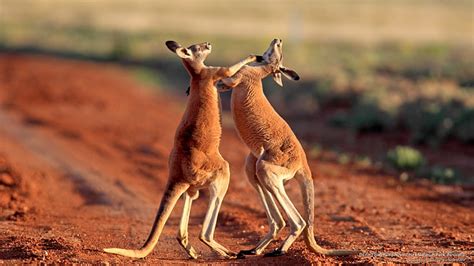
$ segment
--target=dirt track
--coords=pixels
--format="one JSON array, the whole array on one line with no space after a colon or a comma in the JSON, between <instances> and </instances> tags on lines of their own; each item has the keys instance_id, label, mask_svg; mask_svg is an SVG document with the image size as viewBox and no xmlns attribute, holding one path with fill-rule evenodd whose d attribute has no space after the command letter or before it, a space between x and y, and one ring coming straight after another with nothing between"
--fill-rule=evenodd
<instances>
[{"instance_id":1,"label":"dirt track","mask_svg":"<svg viewBox=\"0 0 474 266\"><path fill-rule=\"evenodd\" d=\"M0 233L0 262L27 262L36 261L59 262L113 262L122 263L135 261L99 252L104 246L139 247L148 233L167 178L167 157L172 145L172 139L185 102L184 89L181 97L154 93L136 84L125 71L113 66L32 56L0 55ZM325 247L364 249L363 255L347 258L341 257L331 258L309 253L301 239L294 244L286 256L275 258L249 257L231 263L278 263L309 264L317 261L332 262L472 262L474 254L474 194L459 187L401 184L394 178L370 169L364 169L353 165L343 166L329 160L311 162L316 184L316 238ZM256 194L248 183L243 172L243 162L247 150L231 128L225 128L221 147L222 154L231 163L232 181L218 220L216 239L235 251L252 246L267 230L266 218ZM180 202L167 225L157 247L151 256L135 262L160 263L191 263L175 240L181 207ZM201 193L201 197L193 206L190 223L191 242L203 256L196 262L207 263L228 263L199 242L198 237L207 202L207 193ZM300 209L299 187L291 181L288 186L289 193ZM279 237L280 242L288 231Z\"/></svg>"}]
</instances>

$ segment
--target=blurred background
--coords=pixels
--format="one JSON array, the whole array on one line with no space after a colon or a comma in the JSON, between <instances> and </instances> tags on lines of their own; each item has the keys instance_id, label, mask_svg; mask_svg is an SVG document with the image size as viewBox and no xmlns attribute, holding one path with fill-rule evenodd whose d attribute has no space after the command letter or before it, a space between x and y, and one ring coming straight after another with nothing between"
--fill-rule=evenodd
<instances>
[{"instance_id":1,"label":"blurred background","mask_svg":"<svg viewBox=\"0 0 474 266\"><path fill-rule=\"evenodd\" d=\"M210 65L229 65L248 55L263 52L274 37L283 38L285 64L298 72L302 78L299 82L284 81L285 87L280 89L269 78L264 82L266 93L276 108L290 124L307 148L309 156L323 160L334 160L342 164L355 164L384 169L397 175L404 181L421 178L444 184L474 183L474 0L437 1L433 0L341 1L253 1L247 0L223 1L79 0L0 0L0 49L4 52L20 52L37 53L88 60L118 63L127 68L136 80L185 99L185 93L189 79L177 58L165 48L164 42L171 39L186 45L206 41L213 43L213 51L207 60ZM224 124L232 125L228 112L229 94L223 94Z\"/></svg>"}]
</instances>

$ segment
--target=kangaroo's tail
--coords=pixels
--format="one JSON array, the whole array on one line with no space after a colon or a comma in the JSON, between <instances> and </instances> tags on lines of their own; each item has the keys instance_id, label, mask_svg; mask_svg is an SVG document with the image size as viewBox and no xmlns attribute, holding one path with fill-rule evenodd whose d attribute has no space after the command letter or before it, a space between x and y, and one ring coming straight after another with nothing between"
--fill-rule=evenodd
<instances>
[{"instance_id":1,"label":"kangaroo's tail","mask_svg":"<svg viewBox=\"0 0 474 266\"><path fill-rule=\"evenodd\" d=\"M104 251L108 253L117 254L129 257L136 258L143 258L153 251L154 248L158 241L165 224L171 213L177 201L182 194L186 191L189 186L181 184L169 183L162 199L152 228L148 238L142 248L136 250L115 248L105 248Z\"/></svg>"},{"instance_id":2,"label":"kangaroo's tail","mask_svg":"<svg viewBox=\"0 0 474 266\"><path fill-rule=\"evenodd\" d=\"M305 221L308 223L304 230L303 235L305 241L308 247L314 252L319 253L325 255L340 256L347 255L355 255L361 252L357 250L348 250L326 249L318 245L314 237L314 231L313 227L314 223L314 190L313 181L309 167L304 172L304 174L298 175L298 180L300 184L303 196L304 205L305 213Z\"/></svg>"}]
</instances>

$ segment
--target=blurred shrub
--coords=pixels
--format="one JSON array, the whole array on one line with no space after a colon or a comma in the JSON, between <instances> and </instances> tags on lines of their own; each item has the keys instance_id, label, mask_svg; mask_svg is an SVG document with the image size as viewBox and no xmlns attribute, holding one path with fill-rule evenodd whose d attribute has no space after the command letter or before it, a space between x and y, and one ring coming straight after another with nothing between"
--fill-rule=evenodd
<instances>
[{"instance_id":1,"label":"blurred shrub","mask_svg":"<svg viewBox=\"0 0 474 266\"><path fill-rule=\"evenodd\" d=\"M419 144L429 144L433 146L437 146L445 140L452 137L460 140L466 143L474 143L474 109L470 109L456 103L442 104L437 103L427 104L422 104L418 103L407 103L402 105L399 110L400 114L395 115L380 108L377 103L358 103L348 111L344 111L340 110L331 115L328 121L330 125L337 127L343 127L348 128L356 132L381 132L396 128L397 124L409 130L412 136L412 141Z\"/></svg>"},{"instance_id":2,"label":"blurred shrub","mask_svg":"<svg viewBox=\"0 0 474 266\"><path fill-rule=\"evenodd\" d=\"M347 126L349 119L349 114L345 111L339 110L332 114L328 121L330 125L334 126L335 127L347 127L348 125Z\"/></svg>"},{"instance_id":3,"label":"blurred shrub","mask_svg":"<svg viewBox=\"0 0 474 266\"><path fill-rule=\"evenodd\" d=\"M419 100L407 103L400 107L401 111L401 119L404 126L409 129L412 134L413 141L419 143L427 143L433 145L437 145L450 136L454 136L463 141L472 141L474 134L472 123L474 121L474 117L471 110L465 108L463 104L457 101L452 101L444 103L434 101Z\"/></svg>"},{"instance_id":4,"label":"blurred shrub","mask_svg":"<svg viewBox=\"0 0 474 266\"><path fill-rule=\"evenodd\" d=\"M360 166L358 167L363 167L367 168L372 166L373 164L373 163L370 157L366 156L357 156L355 159L356 165Z\"/></svg>"},{"instance_id":5,"label":"blurred shrub","mask_svg":"<svg viewBox=\"0 0 474 266\"><path fill-rule=\"evenodd\" d=\"M350 113L351 113L351 116L347 118L349 121L345 123L353 130L359 132L372 131L376 131L378 132L383 131L392 127L394 123L394 119L386 112L380 109L380 107L374 103L369 102L367 103L360 103L355 106Z\"/></svg>"},{"instance_id":6,"label":"blurred shrub","mask_svg":"<svg viewBox=\"0 0 474 266\"><path fill-rule=\"evenodd\" d=\"M425 160L423 155L417 150L413 148L405 146L397 146L396 148L388 151L387 155L387 159L392 166L399 170L415 170L420 168L424 164Z\"/></svg>"},{"instance_id":7,"label":"blurred shrub","mask_svg":"<svg viewBox=\"0 0 474 266\"><path fill-rule=\"evenodd\" d=\"M379 132L384 131L391 128L395 125L394 121L395 121L391 114L381 109L376 103L370 102L362 102L358 103L348 112L340 110L336 112L330 117L328 121L332 126L339 127L346 127L356 132Z\"/></svg>"},{"instance_id":8,"label":"blurred shrub","mask_svg":"<svg viewBox=\"0 0 474 266\"><path fill-rule=\"evenodd\" d=\"M129 57L131 53L131 45L129 40L127 36L123 34L115 34L113 37L112 47L110 52L109 59L114 60L121 60L125 59Z\"/></svg>"},{"instance_id":9,"label":"blurred shrub","mask_svg":"<svg viewBox=\"0 0 474 266\"><path fill-rule=\"evenodd\" d=\"M430 180L435 183L449 185L458 183L461 181L462 177L459 172L452 168L436 165L437 166L427 167L425 168L418 173L418 176L429 179Z\"/></svg>"},{"instance_id":10,"label":"blurred shrub","mask_svg":"<svg viewBox=\"0 0 474 266\"><path fill-rule=\"evenodd\" d=\"M469 110L464 110L458 117L455 122L454 129L454 134L456 137L464 142L469 143L474 143L474 109L467 109Z\"/></svg>"},{"instance_id":11,"label":"blurred shrub","mask_svg":"<svg viewBox=\"0 0 474 266\"><path fill-rule=\"evenodd\" d=\"M318 158L322 153L323 151L322 147L318 144L313 144L315 145L312 145L308 153L309 157L312 159Z\"/></svg>"},{"instance_id":12,"label":"blurred shrub","mask_svg":"<svg viewBox=\"0 0 474 266\"><path fill-rule=\"evenodd\" d=\"M163 87L167 87L168 83L167 79L159 72L154 69L150 68L142 67L135 67L131 68L132 75L136 78L136 80L144 84L145 85L163 88Z\"/></svg>"},{"instance_id":13,"label":"blurred shrub","mask_svg":"<svg viewBox=\"0 0 474 266\"><path fill-rule=\"evenodd\" d=\"M344 165L349 164L352 160L352 158L350 154L346 153L339 153L337 157L337 160L339 164Z\"/></svg>"}]
</instances>

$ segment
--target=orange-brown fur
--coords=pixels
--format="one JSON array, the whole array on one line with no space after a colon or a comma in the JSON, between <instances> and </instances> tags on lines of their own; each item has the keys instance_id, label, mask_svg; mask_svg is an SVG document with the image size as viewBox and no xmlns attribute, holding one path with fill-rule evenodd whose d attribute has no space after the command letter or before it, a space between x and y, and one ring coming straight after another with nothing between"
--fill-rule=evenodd
<instances>
[{"instance_id":1,"label":"orange-brown fur","mask_svg":"<svg viewBox=\"0 0 474 266\"><path fill-rule=\"evenodd\" d=\"M221 132L219 97L214 85L217 80L228 77L234 74L244 65L255 60L255 56L251 56L230 67L210 67L205 65L204 61L211 51L211 47L209 43L198 44L185 48L173 41L169 41L165 44L182 59L183 64L191 78L190 95L187 103L186 110L175 134L174 145L169 158L169 180L150 234L143 247L137 250L130 250L114 248L103 249L107 252L132 257L141 258L146 256L152 251L171 212L180 196L183 195L185 203L178 236L178 241L192 258L196 258L197 254L188 241L188 235L187 228L192 200L197 198L199 189L206 187L210 189L211 198L200 238L204 243L223 256L230 257L236 255L216 242L213 238L217 215L228 185L230 176L229 165L222 157L219 152L219 147Z\"/></svg>"},{"instance_id":2,"label":"orange-brown fur","mask_svg":"<svg viewBox=\"0 0 474 266\"><path fill-rule=\"evenodd\" d=\"M264 94L261 80L273 72L269 65L262 66L244 66L234 77L240 78L240 84L233 88L231 99L231 109L236 128L240 136L246 145L250 148L252 153L255 157L259 157L264 150L267 155L267 160L275 164L294 169L302 168L307 166L305 154L299 142L291 129L284 119L276 112Z\"/></svg>"},{"instance_id":3,"label":"orange-brown fur","mask_svg":"<svg viewBox=\"0 0 474 266\"><path fill-rule=\"evenodd\" d=\"M274 109L264 94L261 80L272 73L276 82L282 86L281 73L298 81L299 76L292 70L281 65L282 57L282 42L278 39L274 39L263 56L267 64L245 66L232 77L224 80L220 84L221 89L228 87L232 88L231 109L236 128L242 140L251 149L246 161L246 173L250 182L258 192L266 211L270 226L270 231L257 245L254 249L241 251L241 254L260 254L265 248L277 235L285 225L283 218L279 211L275 201L279 203L287 215L291 227L290 234L285 240L280 248L268 255L276 256L284 254L300 234L303 233L305 241L312 251L328 255L349 255L358 253L358 251L348 250L330 250L322 248L316 243L313 232L314 214L314 193L313 182L305 153L300 143L287 123ZM285 192L284 183L294 177L298 180L302 189L305 209L304 218L300 215Z\"/></svg>"}]
</instances>

